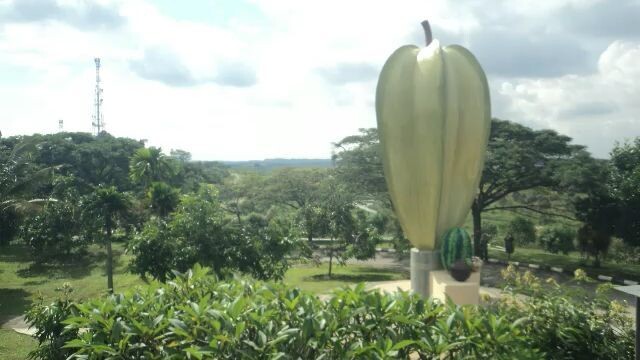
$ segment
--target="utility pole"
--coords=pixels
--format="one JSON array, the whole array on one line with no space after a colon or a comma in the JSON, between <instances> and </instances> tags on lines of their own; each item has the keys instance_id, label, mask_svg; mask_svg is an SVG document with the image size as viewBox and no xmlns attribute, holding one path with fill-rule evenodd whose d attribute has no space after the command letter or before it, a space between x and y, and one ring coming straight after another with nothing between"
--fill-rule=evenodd
<instances>
[{"instance_id":1,"label":"utility pole","mask_svg":"<svg viewBox=\"0 0 640 360\"><path fill-rule=\"evenodd\" d=\"M99 72L100 68L100 58L95 58L94 60L96 68L96 82L95 93L93 121L92 124L95 136L98 136L104 130L104 126L103 115L101 111L101 106L103 101L102 96L102 89L100 85L100 76Z\"/></svg>"}]
</instances>

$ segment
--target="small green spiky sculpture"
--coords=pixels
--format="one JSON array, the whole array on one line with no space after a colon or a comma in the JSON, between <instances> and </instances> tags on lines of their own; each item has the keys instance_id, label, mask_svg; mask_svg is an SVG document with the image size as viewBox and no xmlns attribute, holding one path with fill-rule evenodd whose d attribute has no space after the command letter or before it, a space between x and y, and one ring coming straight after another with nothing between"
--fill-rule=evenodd
<instances>
[{"instance_id":1,"label":"small green spiky sculpture","mask_svg":"<svg viewBox=\"0 0 640 360\"><path fill-rule=\"evenodd\" d=\"M450 270L452 265L459 260L464 260L466 264L471 265L471 262L473 254L473 250L470 237L464 229L459 227L454 227L445 232L442 238L441 261L445 269Z\"/></svg>"}]
</instances>

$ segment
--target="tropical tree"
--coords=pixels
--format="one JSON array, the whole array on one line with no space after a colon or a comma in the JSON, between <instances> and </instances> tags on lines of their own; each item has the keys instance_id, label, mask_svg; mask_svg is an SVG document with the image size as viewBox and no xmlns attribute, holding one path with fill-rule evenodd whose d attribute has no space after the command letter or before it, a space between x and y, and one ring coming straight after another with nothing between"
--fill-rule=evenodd
<instances>
[{"instance_id":1,"label":"tropical tree","mask_svg":"<svg viewBox=\"0 0 640 360\"><path fill-rule=\"evenodd\" d=\"M39 209L41 205L51 200L51 199L36 196L41 192L42 185L50 184L55 167L38 168L32 161L32 155L36 148L36 143L22 140L13 144L11 148L3 147L0 154L0 245L5 245L17 234L21 216L25 211Z\"/></svg>"},{"instance_id":2,"label":"tropical tree","mask_svg":"<svg viewBox=\"0 0 640 360\"><path fill-rule=\"evenodd\" d=\"M577 155L585 156L584 147L570 144L571 138L559 134L552 130L534 130L522 125L508 121L493 119L485 164L480 183L478 194L472 205L471 210L473 219L474 239L480 239L482 234L481 217L482 212L501 210L522 210L574 219L570 216L544 207L538 207L533 204L496 204L501 200L512 194L538 188L559 188L562 184L560 175L569 164L575 164L575 159ZM480 241L474 241L475 253L480 254L487 254L481 245L487 246Z\"/></svg>"},{"instance_id":3,"label":"tropical tree","mask_svg":"<svg viewBox=\"0 0 640 360\"><path fill-rule=\"evenodd\" d=\"M212 185L202 185L197 193L184 195L175 211L170 214L166 220L160 221L151 220L146 223L143 230L131 243L131 249L135 257L132 264L134 271L142 275L150 275L162 281L171 276L171 270L185 271L197 263L213 267L217 274L223 276L230 271L240 271L261 279L281 278L290 265L287 259L293 249L298 247L298 239L294 225L290 219L276 216L270 218L255 214L250 214L244 218L240 225L224 211L216 188Z\"/></svg>"},{"instance_id":4,"label":"tropical tree","mask_svg":"<svg viewBox=\"0 0 640 360\"><path fill-rule=\"evenodd\" d=\"M479 192L471 208L474 228L474 239L481 239L482 229L482 213L487 211L506 210L530 211L548 215L574 219L564 211L558 211L546 204L533 203L499 204L500 201L511 195L533 189L545 188L554 189L571 189L570 184L580 185L582 177L588 175L589 171L580 164L592 159L582 146L570 145L571 139L552 130L533 130L525 126L505 120L493 119L485 166L479 186ZM365 198L385 199L384 203L389 203L384 179L381 159L379 155L379 142L376 129L361 129L360 134L347 137L335 144L333 157L336 163L336 171L342 181L350 186L351 190ZM486 253L481 247L482 241L474 241L475 253L479 254Z\"/></svg>"},{"instance_id":5,"label":"tropical tree","mask_svg":"<svg viewBox=\"0 0 640 360\"><path fill-rule=\"evenodd\" d=\"M325 180L331 176L331 171L324 169L300 169L286 168L274 172L268 181L268 186L265 195L274 203L283 205L295 211L305 231L307 239L311 243L315 234L321 226L321 207L326 198L322 189Z\"/></svg>"},{"instance_id":6,"label":"tropical tree","mask_svg":"<svg viewBox=\"0 0 640 360\"><path fill-rule=\"evenodd\" d=\"M119 191L113 186L107 186L101 185L96 188L94 193L90 198L87 205L86 212L87 216L96 220L99 224L99 233L104 235L104 240L107 253L106 269L107 275L107 288L112 294L114 290L113 277L113 260L112 243L111 243L113 232L117 227L119 222L125 219L129 211L131 204L129 196L125 193Z\"/></svg>"},{"instance_id":7,"label":"tropical tree","mask_svg":"<svg viewBox=\"0 0 640 360\"><path fill-rule=\"evenodd\" d=\"M130 174L131 180L142 185L146 188L154 181L166 181L176 174L176 168L173 159L163 154L161 148L152 147L147 148L141 148L135 151L130 161Z\"/></svg>"},{"instance_id":8,"label":"tropical tree","mask_svg":"<svg viewBox=\"0 0 640 360\"><path fill-rule=\"evenodd\" d=\"M179 190L174 188L163 182L153 182L150 186L147 192L147 196L150 202L152 208L156 214L162 218L166 218L170 212L174 210L178 204L180 195Z\"/></svg>"},{"instance_id":9,"label":"tropical tree","mask_svg":"<svg viewBox=\"0 0 640 360\"><path fill-rule=\"evenodd\" d=\"M330 237L329 242L322 250L329 259L328 277L332 276L333 259L337 259L339 263L343 264L350 258L361 260L371 259L375 254L375 246L380 240L379 235L367 220L366 213L362 210L356 209L354 195L346 186L331 177L323 185L323 192L325 196L322 202L322 216L326 227L325 231Z\"/></svg>"},{"instance_id":10,"label":"tropical tree","mask_svg":"<svg viewBox=\"0 0 640 360\"><path fill-rule=\"evenodd\" d=\"M609 194L616 202L618 206L618 218L616 222L616 226L615 233L627 243L633 245L640 245L640 136L631 142L616 145L611 153L611 161L609 185Z\"/></svg>"}]
</instances>

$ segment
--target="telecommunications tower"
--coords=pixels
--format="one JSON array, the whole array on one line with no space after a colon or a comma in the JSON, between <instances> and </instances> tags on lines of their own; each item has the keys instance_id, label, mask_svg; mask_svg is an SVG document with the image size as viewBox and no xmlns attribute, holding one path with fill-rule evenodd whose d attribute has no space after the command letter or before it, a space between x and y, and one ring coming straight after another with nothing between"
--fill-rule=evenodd
<instances>
[{"instance_id":1,"label":"telecommunications tower","mask_svg":"<svg viewBox=\"0 0 640 360\"><path fill-rule=\"evenodd\" d=\"M103 101L102 96L102 89L100 85L100 77L99 73L100 67L100 58L95 58L96 74L96 83L95 92L94 109L93 120L92 124L94 133L97 137L104 130L104 126L103 115L101 110L101 106Z\"/></svg>"}]
</instances>

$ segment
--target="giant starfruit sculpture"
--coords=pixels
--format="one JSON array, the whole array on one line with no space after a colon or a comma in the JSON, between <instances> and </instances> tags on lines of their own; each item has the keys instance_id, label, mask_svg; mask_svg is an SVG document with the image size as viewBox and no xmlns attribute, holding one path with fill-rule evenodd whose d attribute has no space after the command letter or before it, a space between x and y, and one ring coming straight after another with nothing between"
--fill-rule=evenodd
<instances>
[{"instance_id":1,"label":"giant starfruit sculpture","mask_svg":"<svg viewBox=\"0 0 640 360\"><path fill-rule=\"evenodd\" d=\"M441 47L437 39L432 41L429 24L425 20L423 24L427 40L427 47L421 48L411 45L401 47L392 54L383 67L378 81L376 97L376 113L381 144L385 177L396 214L407 237L413 246L421 250L435 250L437 241L448 229L462 225L476 194L483 167L491 120L489 91L485 74L475 57L459 44Z\"/></svg>"}]
</instances>

